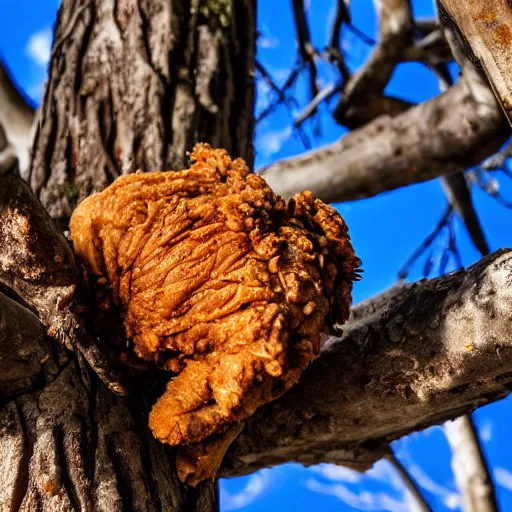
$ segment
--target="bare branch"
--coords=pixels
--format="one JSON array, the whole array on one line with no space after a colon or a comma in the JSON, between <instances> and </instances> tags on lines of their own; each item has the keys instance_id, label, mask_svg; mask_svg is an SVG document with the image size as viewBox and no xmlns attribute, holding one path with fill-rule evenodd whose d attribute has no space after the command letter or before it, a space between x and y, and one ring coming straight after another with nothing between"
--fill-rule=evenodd
<instances>
[{"instance_id":1,"label":"bare branch","mask_svg":"<svg viewBox=\"0 0 512 512\"><path fill-rule=\"evenodd\" d=\"M388 116L392 118L397 116L407 111L413 104L395 97L383 95L371 95L363 103L348 106L343 119L343 125L352 130L359 128L367 124L381 116Z\"/></svg>"},{"instance_id":2,"label":"bare branch","mask_svg":"<svg viewBox=\"0 0 512 512\"><path fill-rule=\"evenodd\" d=\"M466 51L473 60L477 60L487 77L508 119L512 124L512 75L510 71L510 64L512 57L512 11L509 2L501 0L439 0L440 12L446 23L453 23L462 37L459 38Z\"/></svg>"},{"instance_id":3,"label":"bare branch","mask_svg":"<svg viewBox=\"0 0 512 512\"><path fill-rule=\"evenodd\" d=\"M482 163L479 167L480 169L489 171L498 170L504 167L506 161L512 157L512 141L509 141L502 149L482 162Z\"/></svg>"},{"instance_id":4,"label":"bare branch","mask_svg":"<svg viewBox=\"0 0 512 512\"><path fill-rule=\"evenodd\" d=\"M343 82L346 82L350 77L350 72L345 62L344 56L340 46L341 29L343 24L350 24L351 22L350 12L347 5L344 0L337 0L335 17L331 31L331 34L329 44L325 51L330 61L334 61L337 65L342 77Z\"/></svg>"},{"instance_id":5,"label":"bare branch","mask_svg":"<svg viewBox=\"0 0 512 512\"><path fill-rule=\"evenodd\" d=\"M337 89L334 84L328 84L324 89L320 90L307 106L298 114L294 121L294 125L295 127L299 126L316 111L317 108L322 102L336 93Z\"/></svg>"},{"instance_id":6,"label":"bare branch","mask_svg":"<svg viewBox=\"0 0 512 512\"><path fill-rule=\"evenodd\" d=\"M380 37L377 46L368 60L360 71L353 76L346 85L342 96L334 112L334 118L342 124L345 112L349 105L363 102L368 95L382 94L396 66L401 60L404 52L412 43L414 24L409 0L375 0L375 4L379 17L379 27Z\"/></svg>"},{"instance_id":7,"label":"bare branch","mask_svg":"<svg viewBox=\"0 0 512 512\"><path fill-rule=\"evenodd\" d=\"M323 462L333 462L363 470L388 453L389 442L408 433L462 415L480 406L507 396L512 386L512 345L509 333L512 328L512 251L501 251L483 259L469 269L435 279L398 287L383 300L378 297L357 306L343 338L329 341L319 359L304 373L301 383L280 399L257 412L230 450L225 461L224 474L231 475L249 472L265 466L294 461L308 465Z\"/></svg>"},{"instance_id":8,"label":"bare branch","mask_svg":"<svg viewBox=\"0 0 512 512\"><path fill-rule=\"evenodd\" d=\"M426 501L418 487L414 481L405 468L395 456L391 451L385 458L387 459L396 471L400 476L403 482L407 489L414 498L416 502L416 506L415 510L419 512L432 512L431 508Z\"/></svg>"},{"instance_id":9,"label":"bare branch","mask_svg":"<svg viewBox=\"0 0 512 512\"><path fill-rule=\"evenodd\" d=\"M398 273L398 279L401 280L407 277L412 266L418 259L431 245L443 229L447 226L451 216L453 213L453 207L450 203L443 213L440 219L432 231L427 236L419 246L407 260ZM429 275L429 272L424 272L425 277Z\"/></svg>"},{"instance_id":10,"label":"bare branch","mask_svg":"<svg viewBox=\"0 0 512 512\"><path fill-rule=\"evenodd\" d=\"M459 81L446 92L431 100L416 106L393 118L382 116L367 125L344 136L334 143L298 156L279 161L261 170L266 180L276 192L288 196L305 189L311 190L314 195L326 201L348 201L368 197L414 183L461 171L476 164L496 151L507 139L509 132L506 121L492 93L475 70L468 66Z\"/></svg>"},{"instance_id":11,"label":"bare branch","mask_svg":"<svg viewBox=\"0 0 512 512\"><path fill-rule=\"evenodd\" d=\"M311 98L315 97L318 93L317 78L317 72L315 60L315 56L316 52L311 42L310 31L306 16L304 4L304 0L292 0L293 10L296 30L299 54L303 62L307 64L309 69Z\"/></svg>"},{"instance_id":12,"label":"bare branch","mask_svg":"<svg viewBox=\"0 0 512 512\"><path fill-rule=\"evenodd\" d=\"M24 177L28 170L31 140L31 133L35 118L35 110L25 97L20 92L16 86L6 66L0 59L0 123L6 131L7 139L12 145L14 152L18 158L21 172Z\"/></svg>"},{"instance_id":13,"label":"bare branch","mask_svg":"<svg viewBox=\"0 0 512 512\"><path fill-rule=\"evenodd\" d=\"M465 416L452 421L447 422L444 430L452 451L452 468L456 478L457 484L462 495L464 512L498 512L498 508L493 483L480 446L476 429L470 416Z\"/></svg>"},{"instance_id":14,"label":"bare branch","mask_svg":"<svg viewBox=\"0 0 512 512\"><path fill-rule=\"evenodd\" d=\"M344 0L337 0L336 7L336 12L331 32L329 47L339 49L340 45L341 28L344 23L350 23L351 19L350 12Z\"/></svg>"},{"instance_id":15,"label":"bare branch","mask_svg":"<svg viewBox=\"0 0 512 512\"><path fill-rule=\"evenodd\" d=\"M473 203L471 192L465 177L464 173L458 173L443 177L442 182L443 188L450 203L458 213L467 229L473 243L482 256L489 254L490 250L485 236Z\"/></svg>"}]
</instances>

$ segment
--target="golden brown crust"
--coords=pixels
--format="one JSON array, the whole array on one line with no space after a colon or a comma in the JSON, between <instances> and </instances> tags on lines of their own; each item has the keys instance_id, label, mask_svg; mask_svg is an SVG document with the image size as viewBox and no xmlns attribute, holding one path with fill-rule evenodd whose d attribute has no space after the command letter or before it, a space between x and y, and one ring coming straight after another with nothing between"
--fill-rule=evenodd
<instances>
[{"instance_id":1,"label":"golden brown crust","mask_svg":"<svg viewBox=\"0 0 512 512\"><path fill-rule=\"evenodd\" d=\"M109 296L123 312L126 335L132 342L137 356L178 373L150 413L150 427L157 438L172 445L198 443L224 432L233 424L250 416L261 405L276 398L298 381L303 370L320 351L322 334L348 319L353 277L359 262L353 251L345 223L334 209L313 198L309 192L296 195L288 204L273 192L261 177L251 174L242 159L232 160L224 150L214 150L205 144L197 144L191 156L194 164L186 171L126 175L107 188L82 202L72 216L70 227L75 252L86 264L98 283L108 283ZM211 475L225 446L215 440L216 456L209 459L212 467L204 469L207 458L202 456L197 472L182 468L181 474Z\"/></svg>"}]
</instances>

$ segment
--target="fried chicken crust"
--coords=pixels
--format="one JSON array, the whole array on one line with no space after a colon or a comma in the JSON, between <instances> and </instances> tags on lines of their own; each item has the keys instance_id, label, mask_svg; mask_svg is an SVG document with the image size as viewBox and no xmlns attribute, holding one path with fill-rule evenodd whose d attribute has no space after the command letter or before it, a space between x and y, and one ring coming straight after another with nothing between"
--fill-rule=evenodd
<instances>
[{"instance_id":1,"label":"fried chicken crust","mask_svg":"<svg viewBox=\"0 0 512 512\"><path fill-rule=\"evenodd\" d=\"M226 151L198 143L191 154L192 167L180 172L138 173L120 177L106 189L85 199L75 210L69 226L75 252L86 265L97 284L107 284L109 297L121 309L126 336L132 341L136 356L177 373L150 413L149 425L155 437L168 444L189 446L189 452L178 459L179 476L194 483L214 475L240 421L248 418L262 405L277 398L297 382L303 370L319 354L323 335L348 319L353 278L360 263L351 246L346 224L336 211L304 191L287 203L273 192L262 177L252 174L242 159L231 160Z\"/></svg>"}]
</instances>

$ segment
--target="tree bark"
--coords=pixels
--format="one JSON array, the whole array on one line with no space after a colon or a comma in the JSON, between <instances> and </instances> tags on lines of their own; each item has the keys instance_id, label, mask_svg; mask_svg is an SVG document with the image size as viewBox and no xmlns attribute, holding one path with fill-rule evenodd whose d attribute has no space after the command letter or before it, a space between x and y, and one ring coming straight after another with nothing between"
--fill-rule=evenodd
<instances>
[{"instance_id":1,"label":"tree bark","mask_svg":"<svg viewBox=\"0 0 512 512\"><path fill-rule=\"evenodd\" d=\"M91 193L102 189L121 174L142 170L146 172L186 168L186 154L197 141L209 142L215 146L225 147L232 155L245 158L250 166L253 161L253 122L255 31L255 0L209 2L194 0L65 0L60 7L55 33L48 81L34 142L34 152L30 170L30 184L54 218L66 222L76 203Z\"/></svg>"},{"instance_id":2,"label":"tree bark","mask_svg":"<svg viewBox=\"0 0 512 512\"><path fill-rule=\"evenodd\" d=\"M263 467L294 461L307 465L330 462L364 470L388 453L390 442L408 433L463 415L482 405L505 397L512 388L512 345L510 335L512 328L512 250L495 253L466 270L409 285L399 285L383 295L356 305L342 339L330 339L319 357L304 373L299 384L280 399L261 408L251 419L225 456L223 476L252 472Z\"/></svg>"},{"instance_id":3,"label":"tree bark","mask_svg":"<svg viewBox=\"0 0 512 512\"><path fill-rule=\"evenodd\" d=\"M227 149L231 154L244 157L252 166L253 78L255 30L255 0L216 3L176 0L64 0L59 12L50 67L50 76L37 127L29 182L54 218L64 227L76 202L106 185L122 173L186 167L186 150L199 139ZM343 340L331 341L318 361L306 372L300 385L281 399L259 410L231 449L223 467L226 475L242 474L264 466L295 460L307 464L330 461L365 468L387 453L389 442L404 434L453 417L506 395L512 386L512 352L507 334L510 330L512 255L506 252L487 258L471 269L436 280L398 288L355 309ZM25 324L9 350L0 351L0 362L13 370L0 383L0 508L8 510L144 510L210 511L218 508L215 486L209 482L191 490L176 479L173 451L153 439L146 424L153 397L150 378L138 376L128 397L115 396L93 373L85 374L74 355L50 343L44 317L38 317L6 289L0 301L4 315L0 320L0 340L9 339L17 321ZM481 142L497 145L503 124L486 90L463 82L451 96L423 109L430 130L451 123L440 108L455 100L463 120L473 119L475 104L481 126L465 125L462 135L475 135L468 149ZM408 126L391 122L391 132L406 137ZM360 139L387 129L382 119L368 131ZM0 156L7 155L5 166L11 165L0 134ZM457 155L458 167L469 162ZM31 365L23 364L23 357L30 357Z\"/></svg>"},{"instance_id":4,"label":"tree bark","mask_svg":"<svg viewBox=\"0 0 512 512\"><path fill-rule=\"evenodd\" d=\"M446 436L452 451L452 459L451 463L458 487L461 492L464 512L498 512L498 507L493 482L484 457L478 438L477 430L470 416L464 416L453 421L447 422L444 427Z\"/></svg>"},{"instance_id":5,"label":"tree bark","mask_svg":"<svg viewBox=\"0 0 512 512\"><path fill-rule=\"evenodd\" d=\"M396 117L382 116L360 128L352 131L333 143L297 156L278 161L259 171L276 192L288 197L301 190L311 190L314 195L328 202L350 201L369 197L407 185L462 171L476 164L496 151L511 134L506 120L492 92L476 70L468 65L458 82L441 95L411 108Z\"/></svg>"},{"instance_id":6,"label":"tree bark","mask_svg":"<svg viewBox=\"0 0 512 512\"><path fill-rule=\"evenodd\" d=\"M226 148L232 154L253 162L253 128L255 29L255 0L214 2L171 0L63 0L58 13L47 86L36 131L29 179L33 188L54 219L64 228L77 201L109 184L120 174L142 170L148 172L186 167L186 153L198 140ZM154 440L146 424L153 397L138 390L151 388L151 381L135 384L129 397L116 396L90 372L87 376L73 355L55 347L45 353L47 324L21 305L8 302L15 318L28 318L27 329L18 333L28 341L25 356L33 358L34 364L13 369L2 389L3 407L0 411L0 510L69 510L212 511L218 509L216 485L210 481L193 489L181 484L175 475L174 451ZM14 328L5 315L0 326L3 340ZM7 165L10 153L3 151Z\"/></svg>"},{"instance_id":7,"label":"tree bark","mask_svg":"<svg viewBox=\"0 0 512 512\"><path fill-rule=\"evenodd\" d=\"M445 19L445 23L451 23L456 29L460 39L470 57L479 65L485 74L495 94L497 99L509 121L512 125L512 76L510 72L510 63L512 56L512 7L509 1L497 0L438 0L439 10Z\"/></svg>"}]
</instances>

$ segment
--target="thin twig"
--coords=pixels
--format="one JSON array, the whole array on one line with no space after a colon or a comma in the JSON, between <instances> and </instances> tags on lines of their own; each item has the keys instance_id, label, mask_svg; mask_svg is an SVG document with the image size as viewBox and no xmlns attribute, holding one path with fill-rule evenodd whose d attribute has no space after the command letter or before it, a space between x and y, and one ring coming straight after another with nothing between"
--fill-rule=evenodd
<instances>
[{"instance_id":1,"label":"thin twig","mask_svg":"<svg viewBox=\"0 0 512 512\"><path fill-rule=\"evenodd\" d=\"M453 206L449 204L434 229L424 240L421 244L407 260L398 273L398 279L401 280L406 278L409 273L411 267L433 242L439 234L446 226L453 211Z\"/></svg>"},{"instance_id":2,"label":"thin twig","mask_svg":"<svg viewBox=\"0 0 512 512\"><path fill-rule=\"evenodd\" d=\"M493 179L488 176L489 172L484 170L473 170L468 173L479 188L496 201L501 205L508 209L512 209L512 202L508 200L499 192L499 188L497 180Z\"/></svg>"},{"instance_id":3,"label":"thin twig","mask_svg":"<svg viewBox=\"0 0 512 512\"><path fill-rule=\"evenodd\" d=\"M384 457L390 463L401 478L405 486L416 502L417 507L414 509L420 512L432 512L431 508L426 501L416 483L405 468L396 457L392 451Z\"/></svg>"},{"instance_id":4,"label":"thin twig","mask_svg":"<svg viewBox=\"0 0 512 512\"><path fill-rule=\"evenodd\" d=\"M506 144L496 153L482 162L482 164L477 168L484 170L490 171L502 169L505 165L507 160L512 157L512 140L511 140Z\"/></svg>"},{"instance_id":5,"label":"thin twig","mask_svg":"<svg viewBox=\"0 0 512 512\"><path fill-rule=\"evenodd\" d=\"M292 101L297 102L291 98L287 98L286 93L290 89L297 79L304 66L304 63L297 63L292 69L287 79L281 88L278 87L272 79L264 67L260 62L256 61L256 68L260 73L263 78L277 94L277 98L268 105L257 117L255 122L257 124L273 112L281 103L285 103L288 107L288 101Z\"/></svg>"},{"instance_id":6,"label":"thin twig","mask_svg":"<svg viewBox=\"0 0 512 512\"><path fill-rule=\"evenodd\" d=\"M349 24L351 21L350 12L344 0L337 0L337 5L335 17L328 46L325 50L329 60L335 62L341 74L343 82L346 82L350 77L350 72L347 66L340 46L341 30L343 24Z\"/></svg>"},{"instance_id":7,"label":"thin twig","mask_svg":"<svg viewBox=\"0 0 512 512\"><path fill-rule=\"evenodd\" d=\"M311 42L310 32L305 11L304 0L292 0L293 11L294 15L295 23L299 54L303 62L305 62L309 68L310 86L311 98L315 97L318 93L317 78L317 72L315 60L316 52Z\"/></svg>"},{"instance_id":8,"label":"thin twig","mask_svg":"<svg viewBox=\"0 0 512 512\"><path fill-rule=\"evenodd\" d=\"M358 28L351 23L347 23L347 28L352 32L363 42L369 46L373 46L377 44L377 41L371 37L366 34Z\"/></svg>"},{"instance_id":9,"label":"thin twig","mask_svg":"<svg viewBox=\"0 0 512 512\"><path fill-rule=\"evenodd\" d=\"M294 121L294 126L297 127L301 125L304 121L314 114L320 104L325 100L331 97L338 92L340 88L331 83L327 85L324 89L320 90L318 93L311 101L296 117Z\"/></svg>"}]
</instances>

